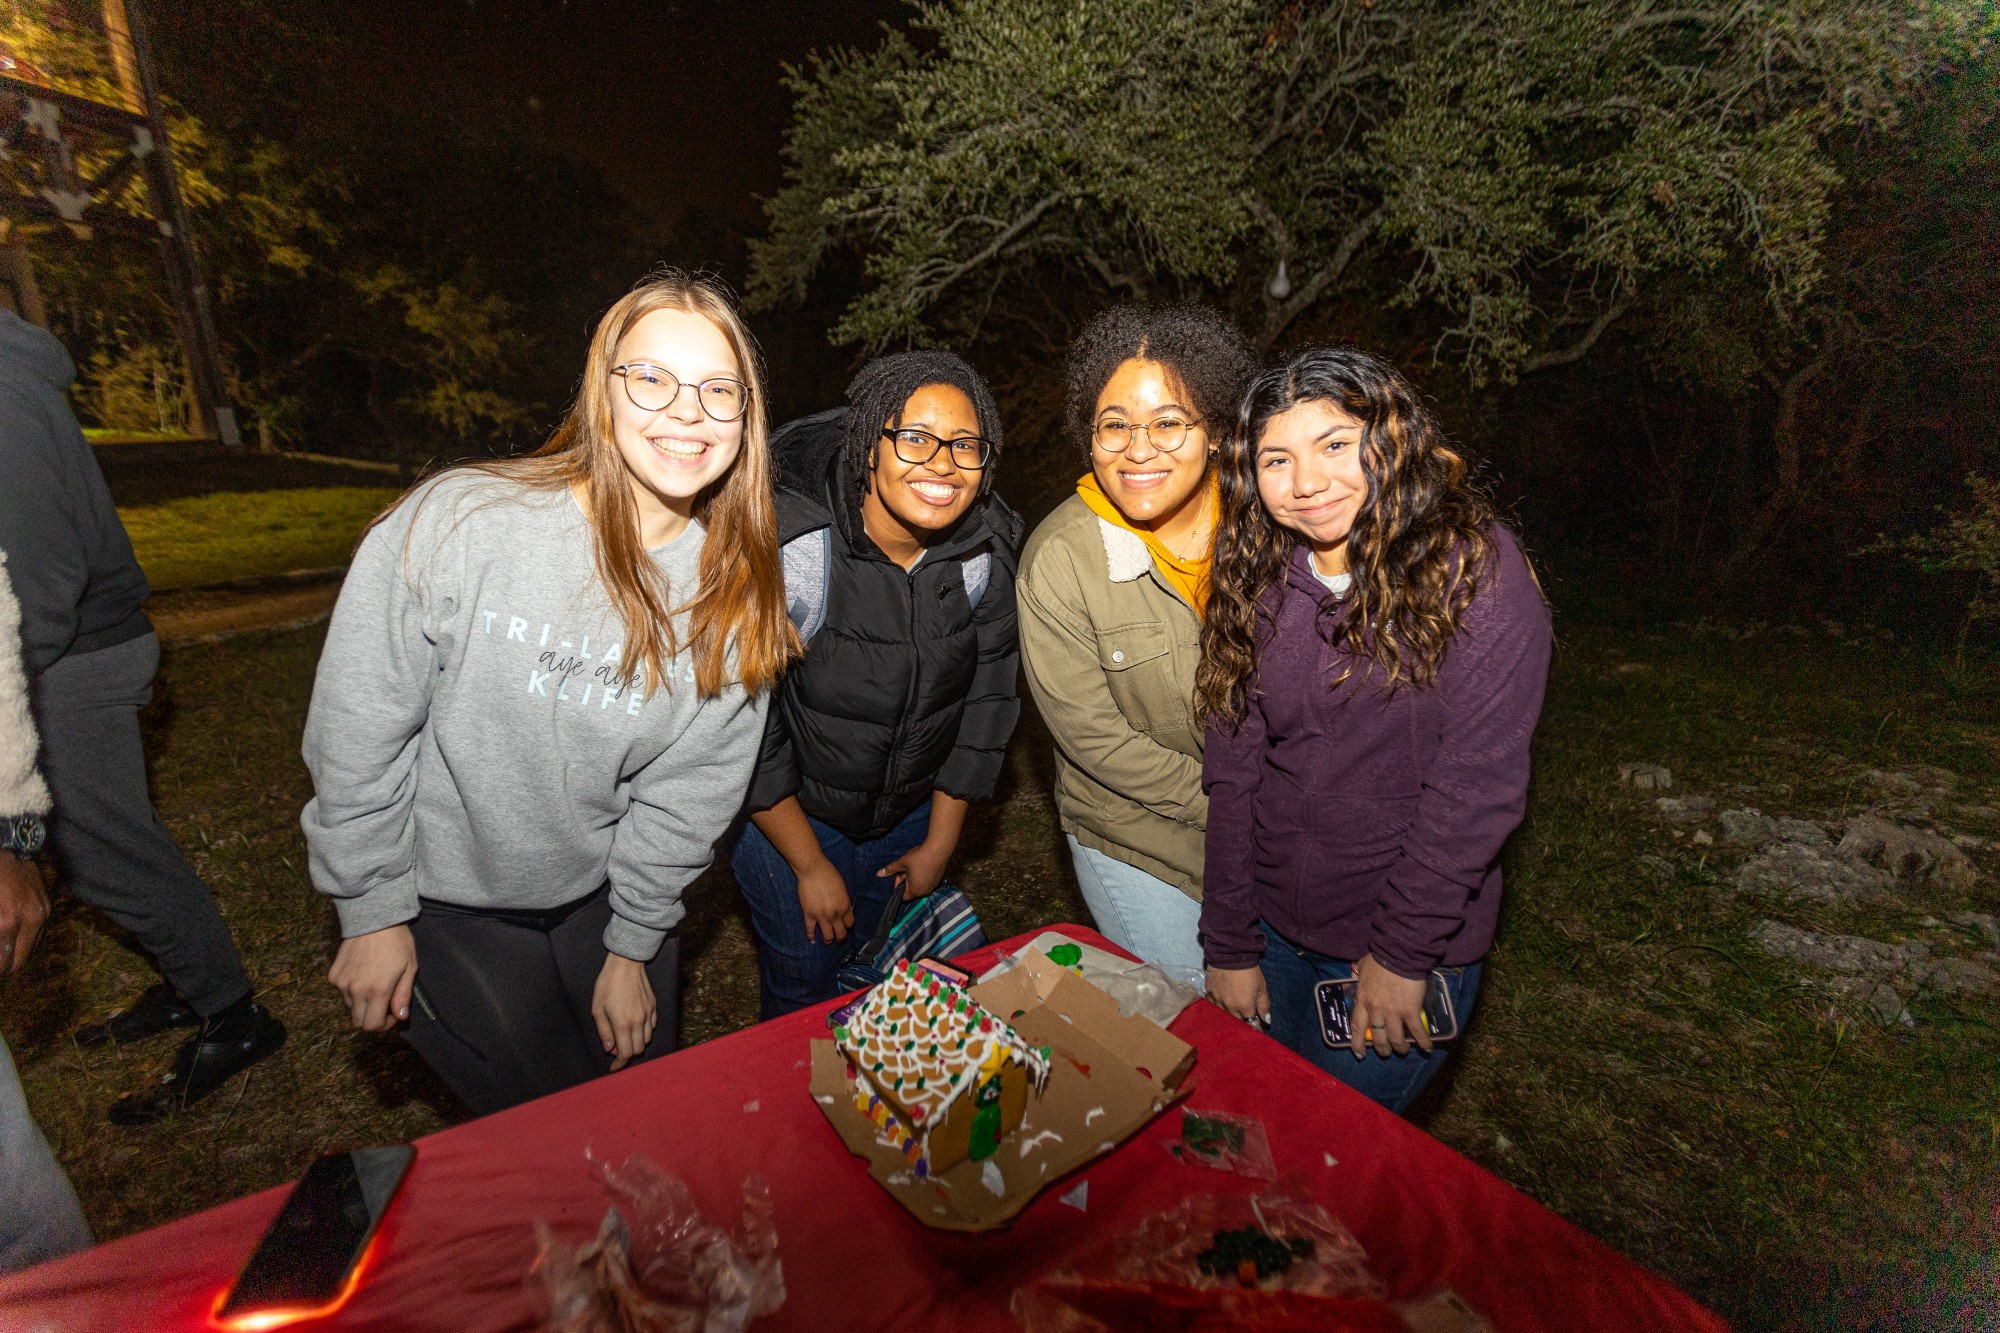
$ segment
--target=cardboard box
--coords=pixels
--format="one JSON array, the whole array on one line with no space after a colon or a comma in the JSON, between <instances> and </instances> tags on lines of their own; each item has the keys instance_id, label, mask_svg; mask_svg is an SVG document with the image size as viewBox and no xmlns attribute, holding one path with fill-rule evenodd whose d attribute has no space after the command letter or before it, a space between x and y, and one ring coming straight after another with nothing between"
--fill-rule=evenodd
<instances>
[{"instance_id":1,"label":"cardboard box","mask_svg":"<svg viewBox=\"0 0 2000 1333\"><path fill-rule=\"evenodd\" d=\"M983 1162L964 1161L929 1179L915 1177L901 1151L879 1140L877 1129L855 1106L856 1085L847 1062L831 1039L811 1042L811 1093L850 1151L868 1162L870 1174L918 1220L940 1229L976 1231L1000 1226L1023 1209L1045 1186L1120 1144L1181 1096L1195 1061L1195 1049L1143 1017L1124 1017L1109 995L1038 953L1028 953L1014 970L968 990L971 997L1033 1044L1050 1046L1054 1053L1047 1083L1039 1096L1029 1091L1019 1126L1002 1142L998 1155Z\"/></svg>"}]
</instances>

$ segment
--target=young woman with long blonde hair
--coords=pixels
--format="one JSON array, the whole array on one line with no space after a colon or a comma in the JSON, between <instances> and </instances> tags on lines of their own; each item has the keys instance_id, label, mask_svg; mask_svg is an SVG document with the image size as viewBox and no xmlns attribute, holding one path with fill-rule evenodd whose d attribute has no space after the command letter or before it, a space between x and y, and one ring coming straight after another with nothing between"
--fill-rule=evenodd
<instances>
[{"instance_id":1,"label":"young woman with long blonde hair","mask_svg":"<svg viewBox=\"0 0 2000 1333\"><path fill-rule=\"evenodd\" d=\"M320 663L303 747L317 793L303 813L315 887L335 900L344 939L329 974L360 1029L381 1032L406 1023L406 1038L475 1112L487 1113L671 1050L678 1035L678 901L740 806L758 753L769 689L799 645L788 617L771 495L765 402L754 343L726 296L711 282L672 271L646 280L612 307L594 332L576 401L549 443L528 457L456 467L414 488L364 537L341 594Z\"/></svg>"}]
</instances>

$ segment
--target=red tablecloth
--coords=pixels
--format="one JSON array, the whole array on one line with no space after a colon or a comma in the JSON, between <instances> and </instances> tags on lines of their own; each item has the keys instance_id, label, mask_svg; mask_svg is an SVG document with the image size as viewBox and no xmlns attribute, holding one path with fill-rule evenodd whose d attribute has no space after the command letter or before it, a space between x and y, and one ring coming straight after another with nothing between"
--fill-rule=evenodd
<instances>
[{"instance_id":1,"label":"red tablecloth","mask_svg":"<svg viewBox=\"0 0 2000 1333\"><path fill-rule=\"evenodd\" d=\"M1048 1189L1007 1229L972 1235L932 1231L912 1220L847 1151L808 1094L807 1038L824 1032L822 1009L791 1015L588 1085L421 1139L412 1173L387 1219L362 1286L339 1314L309 1327L351 1330L527 1330L537 1325L527 1286L537 1218L577 1241L593 1234L610 1201L584 1165L584 1146L615 1162L639 1150L688 1181L704 1210L734 1226L743 1175L756 1168L770 1184L790 1299L754 1329L1016 1329L1007 1305L1015 1286L1099 1245L1192 1192L1250 1192L1255 1182L1168 1156L1179 1118L1171 1113L1075 1175L1089 1182L1085 1212L1058 1201L1075 1180ZM1188 1106L1262 1118L1280 1174L1296 1169L1360 1240L1396 1299L1450 1285L1503 1330L1722 1329L1726 1325L1682 1294L1465 1159L1209 1004L1195 1004L1171 1028L1200 1051ZM204 1330L214 1303L279 1207L286 1189L276 1188L0 1281L0 1330ZM1084 927L1059 928L1100 947L1113 947Z\"/></svg>"}]
</instances>

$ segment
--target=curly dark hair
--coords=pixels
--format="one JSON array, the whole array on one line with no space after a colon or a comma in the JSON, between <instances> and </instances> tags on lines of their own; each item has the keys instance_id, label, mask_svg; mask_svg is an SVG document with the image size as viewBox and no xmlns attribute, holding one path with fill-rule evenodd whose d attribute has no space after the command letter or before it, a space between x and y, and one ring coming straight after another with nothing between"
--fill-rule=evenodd
<instances>
[{"instance_id":1,"label":"curly dark hair","mask_svg":"<svg viewBox=\"0 0 2000 1333\"><path fill-rule=\"evenodd\" d=\"M840 442L852 495L858 498L866 494L870 484L871 460L885 422L898 423L910 397L925 386L946 385L963 390L974 406L980 435L992 443L992 456L981 474L977 498L983 499L990 492L1004 444L1000 414L992 392L978 372L957 355L946 351L922 350L882 355L864 365L846 390L849 407Z\"/></svg>"},{"instance_id":2,"label":"curly dark hair","mask_svg":"<svg viewBox=\"0 0 2000 1333\"><path fill-rule=\"evenodd\" d=\"M1405 378L1391 364L1353 347L1313 348L1258 376L1245 395L1236 427L1222 442L1219 465L1220 507L1196 688L1199 709L1209 717L1236 724L1244 716L1255 667L1261 602L1273 588L1281 588L1299 535L1276 523L1260 499L1254 456L1271 419L1306 402L1321 401L1338 407L1361 423L1360 459L1368 489L1347 540L1348 564L1354 580L1342 611L1321 616L1321 633L1349 656L1349 665L1331 683L1344 681L1358 663L1373 663L1390 691L1403 681L1428 689L1492 558L1494 510Z\"/></svg>"},{"instance_id":3,"label":"curly dark hair","mask_svg":"<svg viewBox=\"0 0 2000 1333\"><path fill-rule=\"evenodd\" d=\"M1126 304L1109 308L1092 318L1070 347L1065 400L1065 426L1071 437L1089 454L1098 397L1120 365L1134 357L1157 362L1169 370L1192 400L1188 405L1208 424L1210 440L1218 440L1233 422L1246 385L1257 370L1257 356L1245 336L1220 313L1206 306Z\"/></svg>"}]
</instances>

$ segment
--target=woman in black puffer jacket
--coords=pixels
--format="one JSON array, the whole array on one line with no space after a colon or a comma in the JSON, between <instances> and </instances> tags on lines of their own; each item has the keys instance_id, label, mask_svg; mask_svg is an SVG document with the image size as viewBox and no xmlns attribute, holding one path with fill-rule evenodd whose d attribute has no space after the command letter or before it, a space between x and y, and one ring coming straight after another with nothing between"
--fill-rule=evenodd
<instances>
[{"instance_id":1,"label":"woman in black puffer jacket","mask_svg":"<svg viewBox=\"0 0 2000 1333\"><path fill-rule=\"evenodd\" d=\"M885 910L934 891L956 846L970 802L991 796L1016 719L1017 623L1013 582L1023 522L991 489L1003 435L991 392L971 366L948 352L909 352L870 361L849 388L847 406L790 423L771 438L779 473L778 509L789 597L809 647L778 687L733 864L758 935L762 1016L767 1019L832 997L849 932L871 933Z\"/></svg>"}]
</instances>

